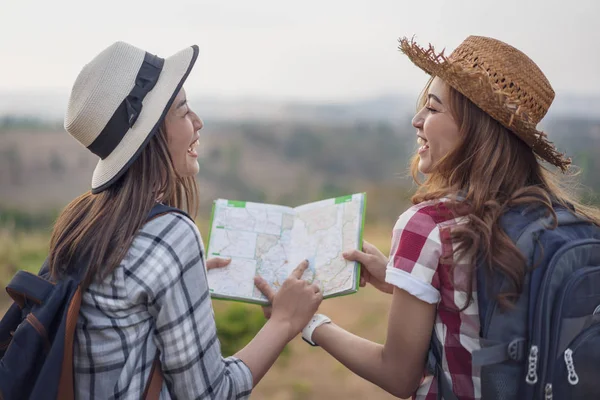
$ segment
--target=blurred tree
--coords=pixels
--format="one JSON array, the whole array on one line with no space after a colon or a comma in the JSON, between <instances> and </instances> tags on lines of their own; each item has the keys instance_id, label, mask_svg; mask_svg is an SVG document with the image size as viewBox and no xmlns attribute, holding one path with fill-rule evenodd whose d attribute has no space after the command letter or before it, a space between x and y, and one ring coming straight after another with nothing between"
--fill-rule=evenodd
<instances>
[{"instance_id":1,"label":"blurred tree","mask_svg":"<svg viewBox=\"0 0 600 400\"><path fill-rule=\"evenodd\" d=\"M251 341L262 327L266 321L260 308L256 306L232 302L226 302L229 304L219 304L219 311L215 313L218 337L221 344L221 348L222 352L225 357L233 355ZM284 354L290 353L286 347Z\"/></svg>"}]
</instances>

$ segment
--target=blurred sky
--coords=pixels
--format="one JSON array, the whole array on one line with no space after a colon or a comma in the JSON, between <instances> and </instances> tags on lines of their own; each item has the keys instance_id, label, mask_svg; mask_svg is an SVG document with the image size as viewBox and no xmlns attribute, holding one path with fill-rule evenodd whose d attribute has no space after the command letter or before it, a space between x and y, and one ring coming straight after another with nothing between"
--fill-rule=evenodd
<instances>
[{"instance_id":1,"label":"blurred sky","mask_svg":"<svg viewBox=\"0 0 600 400\"><path fill-rule=\"evenodd\" d=\"M93 2L81 0L1 0L0 5L0 49L1 59L0 92L40 90L68 91L81 67L100 51L116 40L124 40L161 56L167 56L190 44L198 44L201 48L199 61L186 86L188 91L213 97L234 98L243 97L308 101L347 100L391 94L404 93L418 95L426 76L397 51L397 37L416 35L417 40L452 50L469 34L491 36L507 42L527 53L544 71L557 91L580 94L600 94L600 2L596 0L506 0L502 1L466 0L412 0L318 0L286 1L278 0L160 1L106 0Z\"/></svg>"}]
</instances>

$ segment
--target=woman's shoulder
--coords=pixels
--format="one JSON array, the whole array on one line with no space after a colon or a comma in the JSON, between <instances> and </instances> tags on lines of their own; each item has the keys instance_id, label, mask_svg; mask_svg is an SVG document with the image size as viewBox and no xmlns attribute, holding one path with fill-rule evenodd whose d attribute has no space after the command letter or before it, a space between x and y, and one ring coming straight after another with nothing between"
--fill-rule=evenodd
<instances>
[{"instance_id":1,"label":"woman's shoulder","mask_svg":"<svg viewBox=\"0 0 600 400\"><path fill-rule=\"evenodd\" d=\"M132 259L138 259L142 257L147 257L165 260L196 258L198 255L202 255L204 250L202 240L198 229L194 222L186 216L176 213L167 213L153 219L145 224L140 230L134 239L129 255Z\"/></svg>"},{"instance_id":2,"label":"woman's shoulder","mask_svg":"<svg viewBox=\"0 0 600 400\"><path fill-rule=\"evenodd\" d=\"M190 271L203 271L204 250L198 229L193 221L183 215L175 213L168 213L155 218L145 224L137 233L122 264L122 276L130 297L135 298L144 298L149 295L157 295L173 285L179 278ZM201 276L198 272L193 273Z\"/></svg>"},{"instance_id":3,"label":"woman's shoulder","mask_svg":"<svg viewBox=\"0 0 600 400\"><path fill-rule=\"evenodd\" d=\"M152 235L167 239L168 238L174 235L184 233L191 234L195 236L200 236L199 230L193 221L188 217L182 214L174 212L169 212L156 217L144 224L140 231L142 233L148 235Z\"/></svg>"},{"instance_id":4,"label":"woman's shoulder","mask_svg":"<svg viewBox=\"0 0 600 400\"><path fill-rule=\"evenodd\" d=\"M407 224L410 222L414 222L427 225L432 224L440 224L455 218L455 216L447 205L447 199L435 199L426 201L413 205L400 215L399 219L399 223Z\"/></svg>"}]
</instances>

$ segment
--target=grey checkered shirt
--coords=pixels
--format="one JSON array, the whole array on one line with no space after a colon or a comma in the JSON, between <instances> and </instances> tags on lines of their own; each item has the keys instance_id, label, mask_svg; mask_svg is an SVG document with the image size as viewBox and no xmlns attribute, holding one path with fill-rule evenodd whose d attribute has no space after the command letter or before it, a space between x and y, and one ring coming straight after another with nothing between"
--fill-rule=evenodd
<instances>
[{"instance_id":1,"label":"grey checkered shirt","mask_svg":"<svg viewBox=\"0 0 600 400\"><path fill-rule=\"evenodd\" d=\"M76 396L80 399L141 399L156 355L159 350L164 380L160 399L248 399L252 389L252 373L241 360L233 357L222 358L208 287L204 259L204 248L197 227L183 215L171 213L152 220L142 228L120 266L103 282L94 282L84 294L77 325L74 349L75 383Z\"/></svg>"}]
</instances>

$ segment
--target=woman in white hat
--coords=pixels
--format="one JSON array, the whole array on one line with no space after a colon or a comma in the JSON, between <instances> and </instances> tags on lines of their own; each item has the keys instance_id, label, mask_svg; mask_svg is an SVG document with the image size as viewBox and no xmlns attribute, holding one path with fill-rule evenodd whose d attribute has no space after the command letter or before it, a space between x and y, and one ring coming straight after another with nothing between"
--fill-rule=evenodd
<instances>
[{"instance_id":1,"label":"woman in white hat","mask_svg":"<svg viewBox=\"0 0 600 400\"><path fill-rule=\"evenodd\" d=\"M100 158L92 177L91 190L71 202L58 217L51 238L49 266L54 277L72 273L70 269L88 259L74 343L74 390L76 398L119 399L162 398L202 398L235 399L247 398L285 346L307 323L323 298L318 288L299 279L307 264L301 263L275 296L272 318L249 344L232 357L224 359L221 355L207 283L204 247L196 225L182 213L170 212L145 222L149 213L158 202L195 215L198 203L198 192L194 175L198 174L197 149L202 122L187 102L183 85L197 58L199 48L191 46L164 60L123 42L117 42L104 50L82 69L73 87L65 119L65 129L83 145ZM225 265L222 259L209 260L208 268Z\"/></svg>"},{"instance_id":2,"label":"woman in white hat","mask_svg":"<svg viewBox=\"0 0 600 400\"><path fill-rule=\"evenodd\" d=\"M414 205L400 216L393 230L391 251L389 259L369 243L364 243L363 251L353 251L343 256L363 264L362 283L368 282L392 296L386 342L382 345L355 336L330 322L326 316L317 315L302 333L306 341L320 346L357 374L399 397L423 399L504 399L552 397L552 382L542 380L543 367L536 372L537 348L529 341L533 366L526 370L527 351L523 351L527 330L527 303L515 304L522 293L529 263L503 229L515 229L519 224L537 229L555 225L558 211L576 220L575 227L563 226L541 238L546 246L544 257L551 257L551 248L579 237L596 243L586 254L600 260L600 212L575 201L558 185L551 165L564 172L570 163L536 127L547 111L555 94L542 72L525 54L503 42L491 38L470 36L449 57L406 39L400 40L400 50L431 76L412 121L419 146L411 168L419 188L412 200ZM480 317L477 282L482 282L482 289L490 283L505 282L500 291L489 297L502 310L515 308L525 314L524 320L510 317L516 323L495 325L484 335L517 332L523 335L518 342L497 343L486 352L479 352L484 341L480 341ZM598 380L597 352L596 357L572 366L567 383L567 373L561 374L562 388L585 391ZM579 305L580 316L593 320L598 302L590 297ZM472 355L476 353L487 356L478 359L479 365L489 364L494 372L484 375ZM528 390L535 390L535 397L519 392L519 383L527 377ZM475 253L484 261L483 280L478 280ZM575 388L575 368L589 379ZM538 223L541 213L544 223L539 227L528 222ZM536 265L547 263L549 259L540 257ZM496 307L488 307L488 312L498 315ZM423 183L416 178L419 174L426 175ZM586 265L582 259L573 268ZM587 391L587 398L599 398ZM534 235L524 235L529 241Z\"/></svg>"}]
</instances>

